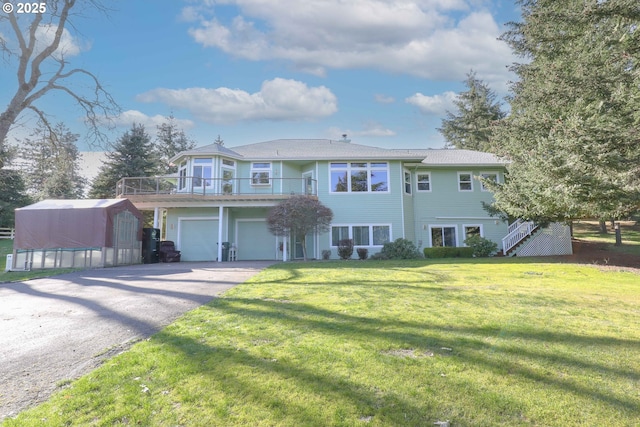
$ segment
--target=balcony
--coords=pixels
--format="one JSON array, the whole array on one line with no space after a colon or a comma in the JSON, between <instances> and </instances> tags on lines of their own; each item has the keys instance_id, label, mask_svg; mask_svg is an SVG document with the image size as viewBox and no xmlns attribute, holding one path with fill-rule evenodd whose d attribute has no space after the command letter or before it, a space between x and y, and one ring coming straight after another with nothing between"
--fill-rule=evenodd
<instances>
[{"instance_id":1,"label":"balcony","mask_svg":"<svg viewBox=\"0 0 640 427\"><path fill-rule=\"evenodd\" d=\"M116 198L128 198L140 209L159 207L182 207L220 203L227 205L262 202L266 205L272 205L293 195L301 195L317 196L317 180L309 178L271 178L265 179L239 178L225 179L219 178L183 177L133 177L123 178L117 183L116 192Z\"/></svg>"}]
</instances>

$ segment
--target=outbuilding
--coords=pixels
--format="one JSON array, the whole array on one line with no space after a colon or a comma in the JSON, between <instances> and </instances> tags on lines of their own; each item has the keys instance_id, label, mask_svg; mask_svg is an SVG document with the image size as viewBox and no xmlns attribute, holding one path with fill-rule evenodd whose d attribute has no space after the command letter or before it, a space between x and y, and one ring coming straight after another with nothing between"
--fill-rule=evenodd
<instances>
[{"instance_id":1,"label":"outbuilding","mask_svg":"<svg viewBox=\"0 0 640 427\"><path fill-rule=\"evenodd\" d=\"M15 233L12 269L78 268L103 267L141 263L143 215L128 199L82 199L78 200L46 200L15 210Z\"/></svg>"}]
</instances>

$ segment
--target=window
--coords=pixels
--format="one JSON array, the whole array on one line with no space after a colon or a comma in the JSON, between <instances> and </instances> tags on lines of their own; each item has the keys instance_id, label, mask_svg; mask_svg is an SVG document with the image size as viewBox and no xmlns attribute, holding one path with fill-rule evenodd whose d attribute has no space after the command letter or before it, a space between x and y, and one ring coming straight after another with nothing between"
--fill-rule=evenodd
<instances>
[{"instance_id":1,"label":"window","mask_svg":"<svg viewBox=\"0 0 640 427\"><path fill-rule=\"evenodd\" d=\"M193 175L193 187L212 187L212 160L203 158L194 158Z\"/></svg>"},{"instance_id":2,"label":"window","mask_svg":"<svg viewBox=\"0 0 640 427\"><path fill-rule=\"evenodd\" d=\"M484 172L486 173L481 173L481 177L485 180L490 181L497 183L498 181L498 173L494 172ZM483 182L481 180L481 190L484 191L491 191L486 187L485 187Z\"/></svg>"},{"instance_id":3,"label":"window","mask_svg":"<svg viewBox=\"0 0 640 427\"><path fill-rule=\"evenodd\" d=\"M458 179L459 191L473 191L472 178L472 174L469 172L459 172L458 175Z\"/></svg>"},{"instance_id":4,"label":"window","mask_svg":"<svg viewBox=\"0 0 640 427\"><path fill-rule=\"evenodd\" d=\"M411 173L406 171L404 173L404 190L406 194L411 194Z\"/></svg>"},{"instance_id":5,"label":"window","mask_svg":"<svg viewBox=\"0 0 640 427\"><path fill-rule=\"evenodd\" d=\"M464 229L464 234L465 240L470 237L475 236L482 236L482 229L481 225L466 225L462 228Z\"/></svg>"},{"instance_id":6,"label":"window","mask_svg":"<svg viewBox=\"0 0 640 427\"><path fill-rule=\"evenodd\" d=\"M226 159L222 159L222 164L225 166L235 167L235 162L232 160Z\"/></svg>"},{"instance_id":7,"label":"window","mask_svg":"<svg viewBox=\"0 0 640 427\"><path fill-rule=\"evenodd\" d=\"M178 188L180 190L182 190L186 188L187 167L187 164L188 163L184 162L180 164L179 168L178 177L179 175Z\"/></svg>"},{"instance_id":8,"label":"window","mask_svg":"<svg viewBox=\"0 0 640 427\"><path fill-rule=\"evenodd\" d=\"M271 163L252 163L251 170L251 181L252 185L271 185Z\"/></svg>"},{"instance_id":9,"label":"window","mask_svg":"<svg viewBox=\"0 0 640 427\"><path fill-rule=\"evenodd\" d=\"M330 191L334 193L345 192L388 192L388 162L373 162L369 163L365 162L332 162L330 165L330 178L331 186Z\"/></svg>"},{"instance_id":10,"label":"window","mask_svg":"<svg viewBox=\"0 0 640 427\"><path fill-rule=\"evenodd\" d=\"M349 239L349 227L347 226L335 226L337 227L332 227L332 246L338 246L340 241L342 240Z\"/></svg>"},{"instance_id":11,"label":"window","mask_svg":"<svg viewBox=\"0 0 640 427\"><path fill-rule=\"evenodd\" d=\"M431 191L430 178L430 173L418 173L417 176L417 190L420 191Z\"/></svg>"},{"instance_id":12,"label":"window","mask_svg":"<svg viewBox=\"0 0 640 427\"><path fill-rule=\"evenodd\" d=\"M235 171L232 169L222 168L222 194L233 194L234 190L234 177Z\"/></svg>"},{"instance_id":13,"label":"window","mask_svg":"<svg viewBox=\"0 0 640 427\"><path fill-rule=\"evenodd\" d=\"M431 238L431 247L456 247L456 230L455 226L430 226Z\"/></svg>"},{"instance_id":14,"label":"window","mask_svg":"<svg viewBox=\"0 0 640 427\"><path fill-rule=\"evenodd\" d=\"M354 243L354 246L382 246L391 240L390 227L389 225L348 225L346 226L334 226L331 228L332 236L332 246L338 246L340 240L348 239L352 239Z\"/></svg>"},{"instance_id":15,"label":"window","mask_svg":"<svg viewBox=\"0 0 640 427\"><path fill-rule=\"evenodd\" d=\"M369 246L369 226L353 226L352 229L353 240L355 246Z\"/></svg>"},{"instance_id":16,"label":"window","mask_svg":"<svg viewBox=\"0 0 640 427\"><path fill-rule=\"evenodd\" d=\"M391 242L390 235L390 226L373 226L373 246L382 246L386 243Z\"/></svg>"}]
</instances>

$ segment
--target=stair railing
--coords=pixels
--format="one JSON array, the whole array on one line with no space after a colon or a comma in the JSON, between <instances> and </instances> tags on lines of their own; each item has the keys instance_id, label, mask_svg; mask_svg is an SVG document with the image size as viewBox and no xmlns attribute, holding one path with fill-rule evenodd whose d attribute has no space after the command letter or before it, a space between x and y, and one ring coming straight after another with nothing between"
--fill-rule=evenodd
<instances>
[{"instance_id":1,"label":"stair railing","mask_svg":"<svg viewBox=\"0 0 640 427\"><path fill-rule=\"evenodd\" d=\"M502 240L503 255L507 255L507 252L527 237L531 235L533 231L537 228L537 224L532 221L525 222L519 219L517 221L510 225L508 229L509 232Z\"/></svg>"}]
</instances>

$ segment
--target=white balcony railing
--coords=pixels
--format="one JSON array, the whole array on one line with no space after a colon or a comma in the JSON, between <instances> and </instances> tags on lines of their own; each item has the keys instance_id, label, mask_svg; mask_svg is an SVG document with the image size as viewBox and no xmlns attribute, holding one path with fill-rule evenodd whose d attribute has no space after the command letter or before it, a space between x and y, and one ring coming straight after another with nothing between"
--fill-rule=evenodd
<instances>
[{"instance_id":1,"label":"white balcony railing","mask_svg":"<svg viewBox=\"0 0 640 427\"><path fill-rule=\"evenodd\" d=\"M236 178L228 179L189 177L134 177L122 178L117 184L115 197L165 195L231 196L264 195L295 195L300 194L317 196L317 181L309 178L271 178L260 180L249 178Z\"/></svg>"}]
</instances>

